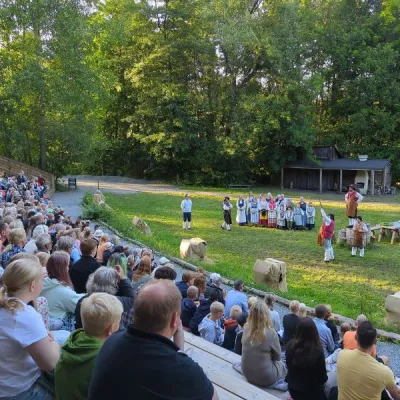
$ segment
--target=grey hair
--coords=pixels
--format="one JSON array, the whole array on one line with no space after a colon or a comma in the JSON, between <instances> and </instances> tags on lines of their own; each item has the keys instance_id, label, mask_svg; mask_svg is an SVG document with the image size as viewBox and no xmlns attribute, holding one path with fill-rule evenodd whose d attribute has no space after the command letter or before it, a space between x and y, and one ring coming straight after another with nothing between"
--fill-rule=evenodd
<instances>
[{"instance_id":1,"label":"grey hair","mask_svg":"<svg viewBox=\"0 0 400 400\"><path fill-rule=\"evenodd\" d=\"M107 293L111 295L115 295L118 291L118 287L119 279L117 274L114 269L107 267L100 267L93 273L89 277L86 285L86 289L88 294L96 293L98 292Z\"/></svg>"},{"instance_id":2,"label":"grey hair","mask_svg":"<svg viewBox=\"0 0 400 400\"><path fill-rule=\"evenodd\" d=\"M215 285L222 283L222 279L220 274L216 273L212 273L214 274L211 274L210 278L211 278L212 283L217 284Z\"/></svg>"},{"instance_id":3,"label":"grey hair","mask_svg":"<svg viewBox=\"0 0 400 400\"><path fill-rule=\"evenodd\" d=\"M47 251L46 246L47 245L50 243L51 243L51 236L48 234L47 234L44 233L39 235L35 242L39 252L42 251Z\"/></svg>"},{"instance_id":4,"label":"grey hair","mask_svg":"<svg viewBox=\"0 0 400 400\"><path fill-rule=\"evenodd\" d=\"M66 224L61 223L57 223L55 226L55 230L57 233L63 230L65 230L66 226Z\"/></svg>"},{"instance_id":5,"label":"grey hair","mask_svg":"<svg viewBox=\"0 0 400 400\"><path fill-rule=\"evenodd\" d=\"M14 229L19 228L25 229L24 228L23 222L20 219L16 219L12 221L9 225L10 229Z\"/></svg>"},{"instance_id":6,"label":"grey hair","mask_svg":"<svg viewBox=\"0 0 400 400\"><path fill-rule=\"evenodd\" d=\"M68 236L63 236L59 238L57 244L57 250L65 251L68 252L68 249L72 249L74 247L75 243L74 239L72 237Z\"/></svg>"}]
</instances>

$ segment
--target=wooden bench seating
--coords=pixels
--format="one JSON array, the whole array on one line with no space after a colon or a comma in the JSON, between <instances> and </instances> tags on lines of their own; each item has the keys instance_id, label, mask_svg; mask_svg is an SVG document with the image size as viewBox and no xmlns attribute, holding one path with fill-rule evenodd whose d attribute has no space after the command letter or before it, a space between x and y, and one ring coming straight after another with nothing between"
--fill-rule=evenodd
<instances>
[{"instance_id":1,"label":"wooden bench seating","mask_svg":"<svg viewBox=\"0 0 400 400\"><path fill-rule=\"evenodd\" d=\"M250 188L251 186L252 185L244 184L229 184L228 187L229 189L236 188Z\"/></svg>"},{"instance_id":2,"label":"wooden bench seating","mask_svg":"<svg viewBox=\"0 0 400 400\"><path fill-rule=\"evenodd\" d=\"M232 364L240 362L241 357L234 353L221 347L208 342L190 333L185 332L185 352L197 362L202 368L216 389L221 400L226 399L258 399L269 400L288 399L287 395L281 392L274 390L270 390L266 391L249 383L244 376L233 369Z\"/></svg>"}]
</instances>

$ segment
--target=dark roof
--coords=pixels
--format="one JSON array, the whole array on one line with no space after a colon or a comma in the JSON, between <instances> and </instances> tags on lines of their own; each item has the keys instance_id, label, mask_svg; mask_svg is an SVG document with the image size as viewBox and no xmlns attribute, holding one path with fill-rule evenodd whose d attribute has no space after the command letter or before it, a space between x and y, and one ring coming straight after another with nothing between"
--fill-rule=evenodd
<instances>
[{"instance_id":1,"label":"dark roof","mask_svg":"<svg viewBox=\"0 0 400 400\"><path fill-rule=\"evenodd\" d=\"M347 170L384 170L387 166L391 166L389 160L385 159L369 159L366 161L360 161L357 159L350 159L340 158L332 161L328 160L322 160L318 162L309 160L302 160L289 163L284 168L314 169L336 170L340 169Z\"/></svg>"}]
</instances>

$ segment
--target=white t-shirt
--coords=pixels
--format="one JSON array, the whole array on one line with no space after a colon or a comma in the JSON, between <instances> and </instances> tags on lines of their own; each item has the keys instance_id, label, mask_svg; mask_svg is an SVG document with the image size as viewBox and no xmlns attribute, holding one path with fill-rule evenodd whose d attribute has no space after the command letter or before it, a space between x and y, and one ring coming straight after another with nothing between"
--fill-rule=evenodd
<instances>
[{"instance_id":1,"label":"white t-shirt","mask_svg":"<svg viewBox=\"0 0 400 400\"><path fill-rule=\"evenodd\" d=\"M29 389L39 377L41 373L39 368L26 349L30 345L39 341L48 336L48 334L41 316L34 308L23 303L24 307L13 313L1 307L0 310L0 398L7 397L13 397Z\"/></svg>"}]
</instances>

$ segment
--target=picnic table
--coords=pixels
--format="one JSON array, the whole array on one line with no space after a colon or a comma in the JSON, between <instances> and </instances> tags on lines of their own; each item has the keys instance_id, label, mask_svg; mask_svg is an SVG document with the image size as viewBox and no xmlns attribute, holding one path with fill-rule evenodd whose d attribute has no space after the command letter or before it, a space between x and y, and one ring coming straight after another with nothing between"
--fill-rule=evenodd
<instances>
[{"instance_id":1,"label":"picnic table","mask_svg":"<svg viewBox=\"0 0 400 400\"><path fill-rule=\"evenodd\" d=\"M244 376L235 370L232 365L240 361L241 357L234 353L219 346L213 344L188 332L185 332L185 352L201 366L207 376L213 384L221 400L246 399L253 399L272 400L287 399L287 395L275 390L270 390L266 391L249 383Z\"/></svg>"},{"instance_id":2,"label":"picnic table","mask_svg":"<svg viewBox=\"0 0 400 400\"><path fill-rule=\"evenodd\" d=\"M380 226L380 231L378 239L378 242L380 242L382 238L382 236L384 236L389 233L390 234L391 232L391 244L394 244L394 241L396 237L399 237L399 227L397 226Z\"/></svg>"}]
</instances>

